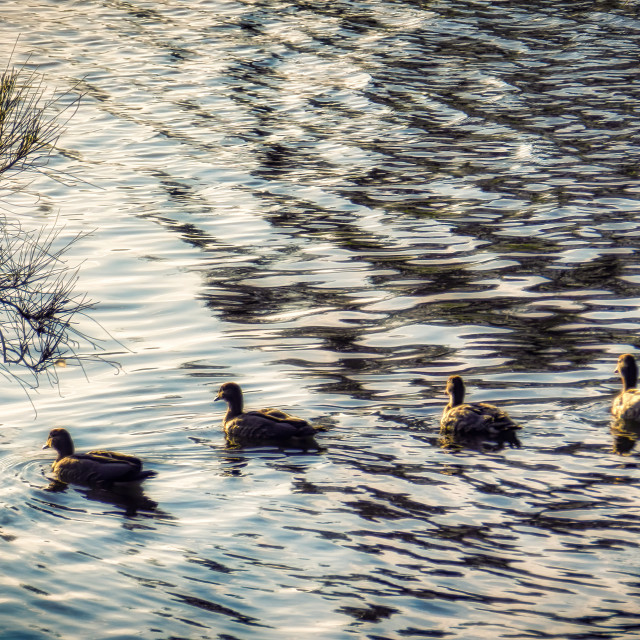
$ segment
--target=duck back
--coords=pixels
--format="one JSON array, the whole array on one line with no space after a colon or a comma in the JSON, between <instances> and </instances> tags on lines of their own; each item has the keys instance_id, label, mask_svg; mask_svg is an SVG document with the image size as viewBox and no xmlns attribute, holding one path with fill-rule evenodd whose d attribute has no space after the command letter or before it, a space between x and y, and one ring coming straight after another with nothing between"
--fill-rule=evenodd
<instances>
[{"instance_id":1,"label":"duck back","mask_svg":"<svg viewBox=\"0 0 640 640\"><path fill-rule=\"evenodd\" d=\"M514 422L508 415L506 411L487 403L466 403L452 407L446 407L441 420L441 431L460 440L480 440L484 439L495 440L499 445L508 444L514 447L522 446L515 432L522 428Z\"/></svg>"}]
</instances>

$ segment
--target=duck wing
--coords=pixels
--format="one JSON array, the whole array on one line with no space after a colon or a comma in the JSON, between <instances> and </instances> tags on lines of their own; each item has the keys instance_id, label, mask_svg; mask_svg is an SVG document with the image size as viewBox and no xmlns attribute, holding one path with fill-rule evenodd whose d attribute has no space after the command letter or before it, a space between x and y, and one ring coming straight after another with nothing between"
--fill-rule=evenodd
<instances>
[{"instance_id":1,"label":"duck wing","mask_svg":"<svg viewBox=\"0 0 640 640\"><path fill-rule=\"evenodd\" d=\"M257 413L263 415L276 422L284 422L301 428L305 428L311 425L305 420L289 414L279 409L273 408L263 408L258 411L248 412L252 414Z\"/></svg>"},{"instance_id":2,"label":"duck wing","mask_svg":"<svg viewBox=\"0 0 640 640\"><path fill-rule=\"evenodd\" d=\"M96 450L83 454L75 454L55 462L53 468L60 481L70 483L88 485L106 485L116 482L129 482L140 481L157 474L153 471L142 471L142 461L137 457L110 451L100 451Z\"/></svg>"},{"instance_id":3,"label":"duck wing","mask_svg":"<svg viewBox=\"0 0 640 640\"><path fill-rule=\"evenodd\" d=\"M142 461L137 457L129 454L125 454L117 452L104 450L93 450L83 454L79 454L78 457L95 459L107 464L115 462L122 462L127 463L140 469L142 468Z\"/></svg>"}]
</instances>

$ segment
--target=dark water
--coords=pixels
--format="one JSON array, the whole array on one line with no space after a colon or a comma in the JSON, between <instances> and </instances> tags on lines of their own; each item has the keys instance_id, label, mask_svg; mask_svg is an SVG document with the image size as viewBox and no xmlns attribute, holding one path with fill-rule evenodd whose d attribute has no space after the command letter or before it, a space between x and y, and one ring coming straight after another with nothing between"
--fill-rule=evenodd
<instances>
[{"instance_id":1,"label":"dark water","mask_svg":"<svg viewBox=\"0 0 640 640\"><path fill-rule=\"evenodd\" d=\"M28 226L62 228L60 240L91 231L73 246L68 260L81 268L78 286L99 304L79 327L102 340L96 352L82 344L87 363L58 370L59 385L25 395L10 379L3 386L0 628L5 638L426 638L632 639L640 635L638 536L640 529L637 434L611 431L609 412L617 356L640 346L639 202L640 134L639 16L637 2L216 2L8 1L0 9L1 50L16 63L40 68L49 86L87 92L50 166L66 175L64 182L33 176L24 191L4 197L5 211ZM329 426L318 452L226 448L219 425L223 410L210 404L221 381L242 383L249 406L277 405ZM80 448L114 448L137 453L158 473L137 496L48 486L50 453L39 451L51 426L67 426ZM450 373L464 375L471 399L500 402L523 426L523 448L490 453L440 447L437 426ZM90 357L101 351L117 368Z\"/></svg>"}]
</instances>

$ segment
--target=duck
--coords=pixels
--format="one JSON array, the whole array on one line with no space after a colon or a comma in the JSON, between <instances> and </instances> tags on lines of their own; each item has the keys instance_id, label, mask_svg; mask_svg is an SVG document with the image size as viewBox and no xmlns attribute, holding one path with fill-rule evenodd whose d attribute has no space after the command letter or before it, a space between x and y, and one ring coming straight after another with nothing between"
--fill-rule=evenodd
<instances>
[{"instance_id":1,"label":"duck","mask_svg":"<svg viewBox=\"0 0 640 640\"><path fill-rule=\"evenodd\" d=\"M640 421L640 391L637 387L638 377L638 367L635 359L633 355L627 353L622 355L618 358L617 365L615 372L619 374L622 381L622 390L613 400L611 411L612 415L617 419L627 421Z\"/></svg>"},{"instance_id":2,"label":"duck","mask_svg":"<svg viewBox=\"0 0 640 640\"><path fill-rule=\"evenodd\" d=\"M140 482L157 474L154 470L142 470L143 462L135 456L109 451L98 450L76 455L73 441L68 431L63 428L54 428L50 432L43 449L50 448L55 449L58 455L52 465L52 469L58 480L63 483L107 487L117 483L125 483Z\"/></svg>"},{"instance_id":3,"label":"duck","mask_svg":"<svg viewBox=\"0 0 640 640\"><path fill-rule=\"evenodd\" d=\"M301 418L293 416L279 409L271 408L245 412L241 387L236 382L226 382L221 385L214 401L223 400L227 403L227 410L223 418L222 425L227 440L232 444L252 444L270 443L311 444L314 436L322 428L313 425Z\"/></svg>"},{"instance_id":4,"label":"duck","mask_svg":"<svg viewBox=\"0 0 640 640\"><path fill-rule=\"evenodd\" d=\"M454 440L481 443L487 440L496 442L500 447L507 443L512 447L521 447L516 431L522 428L510 418L507 412L491 404L482 402L476 403L464 403L465 388L463 380L459 375L452 375L447 379L446 392L449 396L449 403L445 406L440 423L442 435L451 436Z\"/></svg>"}]
</instances>

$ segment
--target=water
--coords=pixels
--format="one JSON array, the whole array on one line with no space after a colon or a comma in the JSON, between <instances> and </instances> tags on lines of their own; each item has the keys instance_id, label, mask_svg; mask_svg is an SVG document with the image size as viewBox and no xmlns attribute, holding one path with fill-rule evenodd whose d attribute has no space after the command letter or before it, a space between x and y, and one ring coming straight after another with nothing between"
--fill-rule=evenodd
<instances>
[{"instance_id":1,"label":"water","mask_svg":"<svg viewBox=\"0 0 640 640\"><path fill-rule=\"evenodd\" d=\"M63 183L35 176L25 191L5 199L5 210L30 228L59 227L61 241L89 231L68 253L69 264L80 266L79 286L98 306L78 327L100 340L98 352L83 344L84 365L56 369L60 383L26 394L9 379L3 386L0 628L5 638L385 638L637 638L640 629L637 537L640 532L637 435L611 432L608 407L619 385L613 373L618 354L637 351L640 322L638 246L639 90L637 63L640 28L637 2L264 2L56 2L52 0L6 0L0 11L1 50L17 62L39 67L49 86L87 92L50 167L68 175ZM278 406L327 425L320 452L225 448L213 392L226 379L242 383L249 407ZM113 448L138 454L158 473L137 496L49 486L51 453L39 450L52 426L67 426L80 449ZM490 453L442 448L437 435L446 376L461 372L473 399L500 402L523 426L522 449Z\"/></svg>"}]
</instances>

